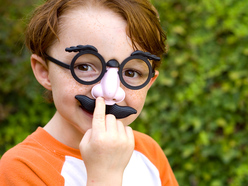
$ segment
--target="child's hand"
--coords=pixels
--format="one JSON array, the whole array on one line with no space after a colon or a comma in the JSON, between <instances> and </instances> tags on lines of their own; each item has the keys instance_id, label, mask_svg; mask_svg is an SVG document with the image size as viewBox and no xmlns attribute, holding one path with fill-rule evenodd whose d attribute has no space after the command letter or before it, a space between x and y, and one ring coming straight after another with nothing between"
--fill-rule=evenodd
<instances>
[{"instance_id":1,"label":"child's hand","mask_svg":"<svg viewBox=\"0 0 248 186\"><path fill-rule=\"evenodd\" d=\"M122 184L122 179L124 170L130 159L134 148L134 138L132 129L128 126L124 126L122 122L117 120L113 115L105 115L105 104L103 98L97 98L95 110L93 116L92 129L89 129L85 134L81 142L79 147L81 152L82 157L85 163L87 171L87 185L113 185L117 186Z\"/></svg>"}]
</instances>

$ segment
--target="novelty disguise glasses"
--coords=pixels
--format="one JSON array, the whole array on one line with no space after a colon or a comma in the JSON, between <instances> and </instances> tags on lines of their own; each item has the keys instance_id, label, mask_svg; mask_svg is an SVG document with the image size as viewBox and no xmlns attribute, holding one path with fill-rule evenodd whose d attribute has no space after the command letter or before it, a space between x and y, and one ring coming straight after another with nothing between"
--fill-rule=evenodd
<instances>
[{"instance_id":1,"label":"novelty disguise glasses","mask_svg":"<svg viewBox=\"0 0 248 186\"><path fill-rule=\"evenodd\" d=\"M89 45L79 45L75 47L66 48L65 51L68 52L78 52L72 60L70 65L62 62L46 54L46 58L52 62L65 68L70 69L71 73L75 80L82 84L86 85L90 85L96 83L101 80L109 67L119 68L118 72L121 83L127 88L135 90L140 89L147 85L153 76L154 78L155 72L148 60L152 60L159 61L160 58L147 52L140 51L138 50L132 53L131 56L126 58L121 64L114 59L105 62L104 58L99 54L97 49L93 46Z\"/></svg>"}]
</instances>

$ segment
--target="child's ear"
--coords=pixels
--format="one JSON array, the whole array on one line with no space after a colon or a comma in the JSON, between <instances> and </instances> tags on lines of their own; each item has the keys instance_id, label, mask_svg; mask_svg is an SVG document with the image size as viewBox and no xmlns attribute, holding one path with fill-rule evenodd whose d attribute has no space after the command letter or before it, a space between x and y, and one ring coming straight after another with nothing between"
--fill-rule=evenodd
<instances>
[{"instance_id":1,"label":"child's ear","mask_svg":"<svg viewBox=\"0 0 248 186\"><path fill-rule=\"evenodd\" d=\"M148 85L149 85L149 89L150 88L157 78L159 74L159 71L155 70L155 74L153 78L151 78L151 79Z\"/></svg>"},{"instance_id":2,"label":"child's ear","mask_svg":"<svg viewBox=\"0 0 248 186\"><path fill-rule=\"evenodd\" d=\"M49 77L48 65L47 64L42 58L35 54L32 54L31 57L31 66L34 74L38 82L45 88L49 90L51 90L51 83Z\"/></svg>"}]
</instances>

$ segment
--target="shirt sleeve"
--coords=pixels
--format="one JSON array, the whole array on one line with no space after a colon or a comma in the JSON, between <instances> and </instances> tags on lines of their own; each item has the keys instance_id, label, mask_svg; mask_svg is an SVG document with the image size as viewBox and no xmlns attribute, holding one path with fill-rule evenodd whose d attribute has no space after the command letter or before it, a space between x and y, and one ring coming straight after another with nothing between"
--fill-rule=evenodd
<instances>
[{"instance_id":1,"label":"shirt sleeve","mask_svg":"<svg viewBox=\"0 0 248 186\"><path fill-rule=\"evenodd\" d=\"M157 153L160 160L160 162L158 161L156 161L156 166L159 167L160 173L160 177L162 185L163 186L178 186L178 183L176 179L169 163L168 160L163 151L160 147L159 145L157 148Z\"/></svg>"}]
</instances>

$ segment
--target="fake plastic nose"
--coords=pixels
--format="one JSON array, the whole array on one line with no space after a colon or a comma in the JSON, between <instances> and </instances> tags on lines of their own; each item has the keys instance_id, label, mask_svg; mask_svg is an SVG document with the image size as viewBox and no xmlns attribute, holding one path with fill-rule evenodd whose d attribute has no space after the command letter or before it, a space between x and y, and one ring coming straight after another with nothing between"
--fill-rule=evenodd
<instances>
[{"instance_id":1,"label":"fake plastic nose","mask_svg":"<svg viewBox=\"0 0 248 186\"><path fill-rule=\"evenodd\" d=\"M125 92L124 91L120 86L120 81L118 73L118 68L109 68L108 66L107 71L100 82L101 83L94 86L91 91L92 96L96 99L99 96L104 98L105 100L106 105L112 105L116 103L118 103L124 100L125 96Z\"/></svg>"}]
</instances>

